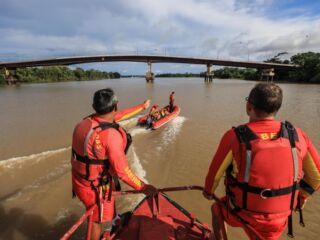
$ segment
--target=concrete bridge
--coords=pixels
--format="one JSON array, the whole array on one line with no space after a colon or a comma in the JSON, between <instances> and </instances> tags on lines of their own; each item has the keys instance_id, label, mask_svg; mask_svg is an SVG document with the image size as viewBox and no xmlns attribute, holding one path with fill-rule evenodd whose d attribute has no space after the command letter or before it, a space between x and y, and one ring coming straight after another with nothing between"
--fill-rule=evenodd
<instances>
[{"instance_id":1,"label":"concrete bridge","mask_svg":"<svg viewBox=\"0 0 320 240\"><path fill-rule=\"evenodd\" d=\"M45 66L68 65L89 63L102 62L143 62L147 63L148 69L147 67L146 78L147 82L153 82L154 78L154 75L152 71L152 63L173 63L194 64L198 64L207 66L207 70L205 76L205 82L211 82L213 78L213 66L228 66L235 67L254 68L263 70L263 76L273 78L275 70L284 70L289 71L300 67L296 65L271 63L243 61L223 60L206 58L199 58L175 56L147 55L98 55L96 56L82 56L66 57L46 59L29 60L9 62L0 62L0 69L5 69L7 82L9 83L14 80L14 71L18 68Z\"/></svg>"}]
</instances>

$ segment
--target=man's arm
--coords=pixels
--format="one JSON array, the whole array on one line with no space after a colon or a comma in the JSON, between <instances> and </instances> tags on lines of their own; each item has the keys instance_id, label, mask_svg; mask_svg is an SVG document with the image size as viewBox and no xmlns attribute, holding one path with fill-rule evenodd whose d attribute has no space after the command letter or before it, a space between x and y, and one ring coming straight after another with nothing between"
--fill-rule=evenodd
<instances>
[{"instance_id":1,"label":"man's arm","mask_svg":"<svg viewBox=\"0 0 320 240\"><path fill-rule=\"evenodd\" d=\"M128 108L117 112L115 116L115 121L117 122L122 121L131 117L135 115L148 108L150 104L150 100L146 100L144 103Z\"/></svg>"},{"instance_id":2,"label":"man's arm","mask_svg":"<svg viewBox=\"0 0 320 240\"><path fill-rule=\"evenodd\" d=\"M304 159L303 160L303 170L304 174L303 178L300 182L300 190L299 194L301 199L304 203L306 199L316 191L320 189L320 158L319 154L309 138L306 134L302 132L302 134L306 142L307 146L307 153Z\"/></svg>"},{"instance_id":3,"label":"man's arm","mask_svg":"<svg viewBox=\"0 0 320 240\"><path fill-rule=\"evenodd\" d=\"M127 184L136 190L143 190L145 185L143 181L138 178L131 170L128 165L128 162L124 152L123 140L121 135L118 131L114 129L110 129L107 136L106 143L106 152L111 166L120 179Z\"/></svg>"},{"instance_id":4,"label":"man's arm","mask_svg":"<svg viewBox=\"0 0 320 240\"><path fill-rule=\"evenodd\" d=\"M219 146L214 156L210 166L209 169L208 173L206 177L205 184L204 196L206 197L206 195L209 197L210 194L213 194L218 185L220 180L224 173L226 171L230 164L232 164L233 156L231 145L232 139L234 138L234 134L235 134L233 130L229 130L222 138L220 142Z\"/></svg>"}]
</instances>

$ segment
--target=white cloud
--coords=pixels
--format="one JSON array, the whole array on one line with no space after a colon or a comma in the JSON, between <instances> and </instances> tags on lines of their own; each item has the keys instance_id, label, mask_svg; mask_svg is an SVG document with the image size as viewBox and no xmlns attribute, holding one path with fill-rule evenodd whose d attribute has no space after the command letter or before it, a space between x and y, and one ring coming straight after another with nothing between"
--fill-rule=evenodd
<instances>
[{"instance_id":1,"label":"white cloud","mask_svg":"<svg viewBox=\"0 0 320 240\"><path fill-rule=\"evenodd\" d=\"M137 53L183 55L218 58L246 59L249 54L251 60L260 60L273 55L280 51L286 51L291 54L301 51L315 50L319 52L320 40L320 15L310 16L303 9L295 7L285 10L286 14L276 16L273 12L268 10L276 9L278 2L273 0L148 0L137 0L133 1L125 0L108 1L92 0L89 5L85 0L71 0L67 3L62 0L56 0L55 4L51 4L49 9L39 0L32 0L27 4L18 0L4 0L4 10L0 10L0 47L1 53L23 55L48 56L52 54L82 54ZM296 14L289 15L290 11Z\"/></svg>"}]
</instances>

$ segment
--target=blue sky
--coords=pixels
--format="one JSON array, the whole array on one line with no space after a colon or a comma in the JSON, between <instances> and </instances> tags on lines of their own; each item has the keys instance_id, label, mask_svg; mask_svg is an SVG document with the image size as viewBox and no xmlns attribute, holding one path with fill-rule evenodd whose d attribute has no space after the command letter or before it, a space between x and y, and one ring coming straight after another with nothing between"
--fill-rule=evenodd
<instances>
[{"instance_id":1,"label":"blue sky","mask_svg":"<svg viewBox=\"0 0 320 240\"><path fill-rule=\"evenodd\" d=\"M244 60L248 59L260 61L284 51L288 52L287 58L298 52L309 51L320 51L320 1L313 0L206 0L68 0L0 0L0 61L23 59L78 55L109 54L161 54L191 56L196 56L225 59ZM118 71L124 74L140 74L145 72L147 65L139 63L101 63L84 65L85 68L92 67L104 70ZM204 70L204 66L198 66L175 64L158 64L153 66L154 72L198 72Z\"/></svg>"}]
</instances>

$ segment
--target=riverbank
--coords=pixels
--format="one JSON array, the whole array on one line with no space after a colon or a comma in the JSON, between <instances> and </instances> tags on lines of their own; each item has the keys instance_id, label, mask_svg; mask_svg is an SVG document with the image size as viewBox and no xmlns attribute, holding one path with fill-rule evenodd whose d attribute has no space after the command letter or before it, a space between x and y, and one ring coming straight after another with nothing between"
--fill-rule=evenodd
<instances>
[{"instance_id":1,"label":"riverbank","mask_svg":"<svg viewBox=\"0 0 320 240\"><path fill-rule=\"evenodd\" d=\"M11 75L12 78L17 80L17 82L22 83L45 83L56 82L79 81L85 81L107 79L111 79L120 78L120 73L116 72L109 72L101 71L93 69L85 70L81 68L72 69L68 67L64 66L52 66L48 67L26 68L17 69L13 76ZM3 71L0 75L0 84L5 84L5 79Z\"/></svg>"}]
</instances>

